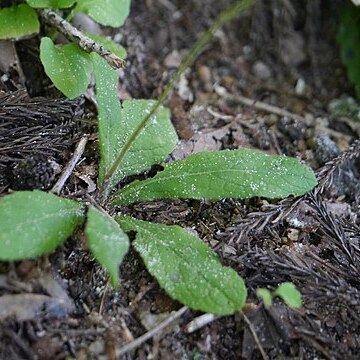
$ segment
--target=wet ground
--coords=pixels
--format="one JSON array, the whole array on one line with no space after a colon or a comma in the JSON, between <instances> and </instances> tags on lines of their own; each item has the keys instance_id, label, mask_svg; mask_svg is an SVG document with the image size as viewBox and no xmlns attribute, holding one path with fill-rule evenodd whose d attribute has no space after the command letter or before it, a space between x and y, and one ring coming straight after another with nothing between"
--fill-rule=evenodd
<instances>
[{"instance_id":1,"label":"wet ground","mask_svg":"<svg viewBox=\"0 0 360 360\"><path fill-rule=\"evenodd\" d=\"M264 199L208 201L180 200L136 204L130 207L117 209L141 219L190 227L218 253L223 263L237 270L245 280L249 291L249 298L243 314L213 318L204 324L202 314L190 310L182 311L182 305L169 298L147 272L136 252L130 251L121 267L121 287L115 291L108 286L106 273L89 254L81 230L52 255L35 260L0 264L0 359L288 359L358 359L360 355L360 309L359 184L360 126L356 102L350 99L354 94L340 62L335 39L337 10L342 1L327 4L318 0L307 3L282 1L258 2L253 8L222 28L191 68L186 71L166 104L172 110L172 119L181 141L171 158L179 159L196 151L247 148L259 149L270 154L282 154L299 158L315 170L319 181L317 189L301 198L270 202ZM59 95L37 65L38 39L29 39L15 45L22 72L12 68L2 71L0 103L0 194L4 195L11 190L29 188L50 189L83 133L92 134L82 159L61 192L65 197L87 198L94 190L98 162L94 107L91 101L91 91L83 98L73 102L58 99ZM119 97L124 98L157 98L187 52L220 11L231 2L147 0L133 5L130 17L121 30L101 30L123 44L128 50L128 66L120 74ZM278 300L267 310L254 293L259 286L273 289L283 281L292 281L302 293L304 306L299 310L291 310ZM173 314L177 317L169 326L160 328L136 346L133 341ZM132 349L124 348L129 343L134 345Z\"/></svg>"}]
</instances>

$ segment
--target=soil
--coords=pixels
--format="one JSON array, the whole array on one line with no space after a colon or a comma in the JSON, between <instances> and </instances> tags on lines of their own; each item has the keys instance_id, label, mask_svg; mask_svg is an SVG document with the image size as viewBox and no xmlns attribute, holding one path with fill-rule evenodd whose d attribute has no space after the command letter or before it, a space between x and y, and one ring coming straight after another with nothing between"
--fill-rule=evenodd
<instances>
[{"instance_id":1,"label":"soil","mask_svg":"<svg viewBox=\"0 0 360 360\"><path fill-rule=\"evenodd\" d=\"M138 253L130 250L121 266L121 286L114 291L109 285L106 272L95 262L87 248L81 229L54 253L38 259L0 264L0 359L327 359L358 359L360 355L360 276L359 186L360 124L353 111L339 113L336 98L356 108L353 89L341 64L335 40L338 10L344 1L325 2L317 0L311 2L276 0L267 2L258 1L253 8L223 27L192 66L185 73L166 103L172 113L172 120L181 141L170 159L180 159L196 151L247 148L259 149L268 153L292 156L302 160L316 171L319 183L315 190L299 198L270 201L264 199L208 201L183 200L140 203L125 208L108 208L111 213L122 211L140 219L189 227L217 252L223 264L233 267L245 280L248 290L247 304L242 313L224 317L212 317L205 323L203 314L190 310L168 297L146 270ZM90 139L80 162L62 189L62 196L87 200L93 195L97 172L98 154L95 121L96 115L91 88L83 98L72 101L64 99L43 72L38 56L38 37L17 42L15 48L19 64L0 69L0 197L20 189L51 189L83 134L90 134ZM121 29L100 29L103 34L111 36L125 46L128 52L127 67L119 72L119 98L158 98L184 55L230 1L196 0L185 1L148 0L133 3L130 17ZM302 293L303 307L293 311L276 298L272 308L266 308L254 293L258 287L265 287L272 290L285 281L292 281ZM123 348L175 313L177 318L131 349ZM153 176L155 168L142 176Z\"/></svg>"}]
</instances>

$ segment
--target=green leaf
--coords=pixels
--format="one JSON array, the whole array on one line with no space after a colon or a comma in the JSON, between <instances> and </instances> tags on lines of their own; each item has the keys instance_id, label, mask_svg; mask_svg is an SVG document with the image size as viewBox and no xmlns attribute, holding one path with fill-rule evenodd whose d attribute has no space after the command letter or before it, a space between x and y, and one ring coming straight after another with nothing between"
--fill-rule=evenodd
<instances>
[{"instance_id":1,"label":"green leaf","mask_svg":"<svg viewBox=\"0 0 360 360\"><path fill-rule=\"evenodd\" d=\"M115 182L127 176L149 169L153 164L163 162L175 148L177 144L178 140L176 132L170 120L170 112L167 108L161 107L150 120L135 141L131 145L114 177ZM121 132L113 135L118 135L118 148L119 150L128 142L130 137L134 132L136 128L152 108L156 102L152 100L125 100L122 105L121 114Z\"/></svg>"},{"instance_id":2,"label":"green leaf","mask_svg":"<svg viewBox=\"0 0 360 360\"><path fill-rule=\"evenodd\" d=\"M0 10L0 39L13 39L17 40L23 37L38 33L40 25L35 10L26 4L21 4L17 6L7 7Z\"/></svg>"},{"instance_id":3,"label":"green leaf","mask_svg":"<svg viewBox=\"0 0 360 360\"><path fill-rule=\"evenodd\" d=\"M302 306L301 294L296 288L294 284L290 282L285 282L278 286L274 293L275 296L279 296L285 303L285 304L291 308L298 308Z\"/></svg>"},{"instance_id":4,"label":"green leaf","mask_svg":"<svg viewBox=\"0 0 360 360\"><path fill-rule=\"evenodd\" d=\"M340 13L340 22L338 28L336 39L340 47L341 60L347 69L347 75L349 79L355 86L357 97L360 98L360 65L359 67L360 59L360 9L348 1L344 3Z\"/></svg>"},{"instance_id":5,"label":"green leaf","mask_svg":"<svg viewBox=\"0 0 360 360\"><path fill-rule=\"evenodd\" d=\"M99 35L92 34L87 32L84 33L90 38L106 48L106 49L110 51L122 59L125 59L127 55L125 48L120 45L116 43L112 40Z\"/></svg>"},{"instance_id":6,"label":"green leaf","mask_svg":"<svg viewBox=\"0 0 360 360\"><path fill-rule=\"evenodd\" d=\"M52 251L59 245L64 242L83 221L84 217L84 211L83 207L80 203L70 200L61 198L46 192L36 191L20 191L4 197L0 201L0 221L1 225L0 238L0 260L17 260L35 257Z\"/></svg>"},{"instance_id":7,"label":"green leaf","mask_svg":"<svg viewBox=\"0 0 360 360\"><path fill-rule=\"evenodd\" d=\"M59 47L55 46L50 38L45 37L41 39L40 52L40 58L46 73L58 89L66 96L72 100L85 92L89 83L90 83L92 71L92 63L89 54L82 50L75 44L70 44Z\"/></svg>"},{"instance_id":8,"label":"green leaf","mask_svg":"<svg viewBox=\"0 0 360 360\"><path fill-rule=\"evenodd\" d=\"M121 145L120 140L124 135L121 122L121 106L117 91L118 76L102 57L96 54L92 54L93 65L96 83L96 96L98 116L98 132L101 158L99 168L99 183L103 182L105 174L110 168L115 159Z\"/></svg>"},{"instance_id":9,"label":"green leaf","mask_svg":"<svg viewBox=\"0 0 360 360\"><path fill-rule=\"evenodd\" d=\"M123 148L139 124L154 105L155 101L149 100L124 100L121 108L117 93L117 85L118 79L116 74L104 60L96 54L92 54L96 81L96 93L98 112L98 121L101 159L99 173L99 184L103 182L105 174L109 171L121 149ZM124 177L133 174L143 171L151 167L151 165L165 160L170 152L174 149L177 143L177 136L173 126L170 120L170 113L168 109L161 107L158 112L150 121L130 147L113 179L113 185Z\"/></svg>"},{"instance_id":10,"label":"green leaf","mask_svg":"<svg viewBox=\"0 0 360 360\"><path fill-rule=\"evenodd\" d=\"M70 7L74 4L76 0L26 0L29 5L34 8L66 8Z\"/></svg>"},{"instance_id":11,"label":"green leaf","mask_svg":"<svg viewBox=\"0 0 360 360\"><path fill-rule=\"evenodd\" d=\"M130 0L79 0L76 5L74 12L82 12L88 15L101 24L107 26L118 27L123 25L125 21L129 14L130 8Z\"/></svg>"},{"instance_id":12,"label":"green leaf","mask_svg":"<svg viewBox=\"0 0 360 360\"><path fill-rule=\"evenodd\" d=\"M291 195L301 195L312 189L316 184L315 174L308 168L295 159L282 156L270 156L258 151L245 149L247 150L228 150L216 152L203 152L194 154L183 160L163 165L165 169L154 177L144 181L134 181L115 194L114 203L126 204L138 201L145 201L169 198L193 198L197 199L206 198L214 199L231 198L249 198L254 197L281 198Z\"/></svg>"},{"instance_id":13,"label":"green leaf","mask_svg":"<svg viewBox=\"0 0 360 360\"><path fill-rule=\"evenodd\" d=\"M247 291L243 280L233 269L222 266L216 254L200 239L178 226L169 226L142 221L126 216L120 216L116 219L125 231L137 231L136 239L133 244L143 259L148 270L158 281L160 285L170 296L193 309L216 314L231 314L242 309L246 301Z\"/></svg>"},{"instance_id":14,"label":"green leaf","mask_svg":"<svg viewBox=\"0 0 360 360\"><path fill-rule=\"evenodd\" d=\"M127 235L123 232L118 223L109 216L104 214L92 207L90 207L87 214L87 220L85 229L85 233L92 253L102 266L109 272L112 285L114 287L118 286L119 278L119 266L128 250L129 246L129 241Z\"/></svg>"},{"instance_id":15,"label":"green leaf","mask_svg":"<svg viewBox=\"0 0 360 360\"><path fill-rule=\"evenodd\" d=\"M268 308L272 306L273 300L272 302L272 297L271 293L268 289L264 288L258 288L256 291L256 295L262 300L266 308Z\"/></svg>"}]
</instances>

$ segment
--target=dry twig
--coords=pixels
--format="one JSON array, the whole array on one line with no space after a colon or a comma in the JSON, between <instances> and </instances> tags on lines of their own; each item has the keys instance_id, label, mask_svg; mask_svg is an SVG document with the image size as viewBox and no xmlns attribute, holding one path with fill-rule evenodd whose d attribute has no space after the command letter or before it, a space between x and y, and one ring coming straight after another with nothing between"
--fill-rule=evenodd
<instances>
[{"instance_id":1,"label":"dry twig","mask_svg":"<svg viewBox=\"0 0 360 360\"><path fill-rule=\"evenodd\" d=\"M242 312L243 317L245 321L248 326L251 333L256 343L261 354L263 359L266 360L268 359L268 357L265 352L264 348L262 346L260 341L252 324L245 314L245 313Z\"/></svg>"},{"instance_id":2,"label":"dry twig","mask_svg":"<svg viewBox=\"0 0 360 360\"><path fill-rule=\"evenodd\" d=\"M70 41L77 44L82 49L87 52L94 52L98 54L106 60L110 66L111 66L115 69L124 68L126 64L125 60L121 59L103 46L99 44L95 41L90 38L77 29L53 11L48 9L44 9L39 11L40 15L44 20L47 23L53 26Z\"/></svg>"},{"instance_id":3,"label":"dry twig","mask_svg":"<svg viewBox=\"0 0 360 360\"><path fill-rule=\"evenodd\" d=\"M186 324L184 329L186 333L192 333L198 330L216 320L221 317L220 316L208 313L207 313L197 317L191 321L187 324Z\"/></svg>"},{"instance_id":4,"label":"dry twig","mask_svg":"<svg viewBox=\"0 0 360 360\"><path fill-rule=\"evenodd\" d=\"M333 214L329 212L323 202L319 193L314 191L309 194L309 198L312 204L317 211L318 218L320 222L322 230L333 243L336 247L342 251L343 255L339 264L339 268L345 265L347 269L350 267L354 273L360 275L360 264L359 251L352 246L357 242L351 242L349 237L346 233L341 223L335 218ZM349 260L347 264L343 264L345 259Z\"/></svg>"},{"instance_id":5,"label":"dry twig","mask_svg":"<svg viewBox=\"0 0 360 360\"><path fill-rule=\"evenodd\" d=\"M88 140L88 136L83 136L79 142L76 148L72 157L65 168L62 174L56 183L50 191L56 194L60 194L61 191L66 181L70 176L72 172L83 153Z\"/></svg>"},{"instance_id":6,"label":"dry twig","mask_svg":"<svg viewBox=\"0 0 360 360\"><path fill-rule=\"evenodd\" d=\"M254 109L278 115L279 116L288 117L297 120L304 121L304 118L301 116L293 113L289 111L267 103L255 100L239 95L232 95L225 91L223 88L215 87L215 91L216 91L218 95L234 102L237 102L243 105L254 108Z\"/></svg>"},{"instance_id":7,"label":"dry twig","mask_svg":"<svg viewBox=\"0 0 360 360\"><path fill-rule=\"evenodd\" d=\"M0 96L0 166L8 166L7 162L11 161L15 161L34 154L41 154L49 156L62 152L72 144L72 135L75 125L73 119L75 115L80 114L78 108L79 102L61 99L56 99L36 98L30 99L27 94L26 90L21 89L12 93L8 93Z\"/></svg>"},{"instance_id":8,"label":"dry twig","mask_svg":"<svg viewBox=\"0 0 360 360\"><path fill-rule=\"evenodd\" d=\"M328 162L321 168L317 172L318 185L314 190L315 194L323 192L325 188L331 186L333 178L334 173L340 169L345 163L356 158L360 158L360 140L358 139L353 142L349 147L336 157Z\"/></svg>"},{"instance_id":9,"label":"dry twig","mask_svg":"<svg viewBox=\"0 0 360 360\"><path fill-rule=\"evenodd\" d=\"M189 308L185 306L181 308L178 311L171 315L165 320L158 325L141 336L137 338L132 342L124 346L117 351L117 356L120 356L125 354L126 353L135 349L145 342L153 337L162 330L168 326L177 319L181 317L188 309Z\"/></svg>"}]
</instances>

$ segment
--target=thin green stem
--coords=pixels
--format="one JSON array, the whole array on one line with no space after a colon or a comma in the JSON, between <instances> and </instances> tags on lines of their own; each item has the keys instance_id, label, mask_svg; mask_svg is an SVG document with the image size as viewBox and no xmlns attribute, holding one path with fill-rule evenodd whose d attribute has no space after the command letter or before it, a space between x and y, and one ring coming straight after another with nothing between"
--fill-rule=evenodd
<instances>
[{"instance_id":1,"label":"thin green stem","mask_svg":"<svg viewBox=\"0 0 360 360\"><path fill-rule=\"evenodd\" d=\"M216 31L243 11L247 9L255 0L238 0L236 3L226 10L221 13L215 20L211 26L200 38L184 59L170 81L165 88L159 98L150 111L141 122L131 135L128 140L124 145L109 171L108 172L105 177L103 185L100 191L100 199L104 200L107 198L110 191L112 179L131 146L145 127L149 121L166 99L184 72L196 59L199 56L206 46L213 38Z\"/></svg>"}]
</instances>

